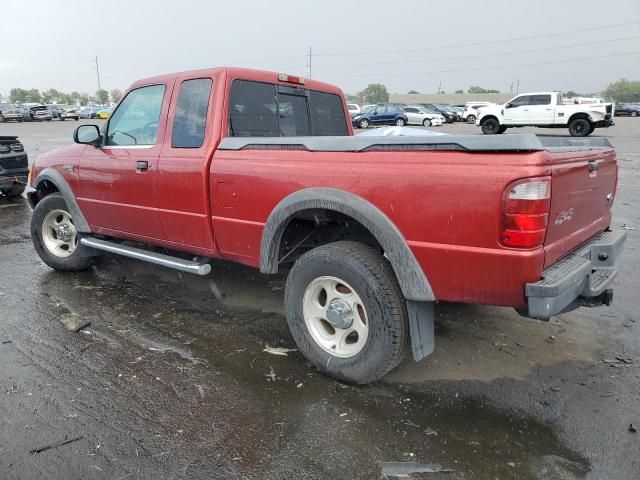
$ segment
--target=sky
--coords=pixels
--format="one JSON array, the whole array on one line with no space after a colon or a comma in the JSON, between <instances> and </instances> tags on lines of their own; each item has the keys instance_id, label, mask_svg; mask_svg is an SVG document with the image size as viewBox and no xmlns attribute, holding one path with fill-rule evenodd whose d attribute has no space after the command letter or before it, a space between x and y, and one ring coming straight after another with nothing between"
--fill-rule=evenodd
<instances>
[{"instance_id":1,"label":"sky","mask_svg":"<svg viewBox=\"0 0 640 480\"><path fill-rule=\"evenodd\" d=\"M0 95L15 87L94 93L98 86L95 61L97 55L102 89L126 89L133 81L156 74L218 66L233 65L307 76L311 59L311 77L338 85L347 93L356 93L371 83L382 83L393 93L467 90L472 85L509 92L519 81L519 91L554 90L586 92L599 92L616 79L640 80L640 0L497 0L401 1L379 0L296 0L236 1L174 0L2 0L2 46L0 50Z\"/></svg>"}]
</instances>

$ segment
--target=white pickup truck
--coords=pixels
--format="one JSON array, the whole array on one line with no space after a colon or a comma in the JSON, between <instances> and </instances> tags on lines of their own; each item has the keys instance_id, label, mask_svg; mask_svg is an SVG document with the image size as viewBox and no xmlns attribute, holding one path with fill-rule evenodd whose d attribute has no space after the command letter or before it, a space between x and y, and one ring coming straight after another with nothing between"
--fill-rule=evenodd
<instances>
[{"instance_id":1,"label":"white pickup truck","mask_svg":"<svg viewBox=\"0 0 640 480\"><path fill-rule=\"evenodd\" d=\"M571 136L581 137L591 134L595 128L601 128L613 125L613 106L609 104L585 104L563 105L561 94L557 92L537 92L518 95L503 105L490 105L479 109L476 124L480 126L484 134L497 134L504 133L507 128L516 127L533 126L545 128L568 128Z\"/></svg>"}]
</instances>

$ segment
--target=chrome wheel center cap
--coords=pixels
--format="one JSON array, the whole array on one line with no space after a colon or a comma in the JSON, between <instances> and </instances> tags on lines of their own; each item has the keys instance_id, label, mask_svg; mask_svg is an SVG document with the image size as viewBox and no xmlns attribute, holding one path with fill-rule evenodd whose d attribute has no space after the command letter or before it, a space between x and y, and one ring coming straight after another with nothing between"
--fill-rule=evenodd
<instances>
[{"instance_id":1,"label":"chrome wheel center cap","mask_svg":"<svg viewBox=\"0 0 640 480\"><path fill-rule=\"evenodd\" d=\"M67 242L71 240L73 232L72 228L69 225L65 223L57 227L56 232L58 238L63 241Z\"/></svg>"},{"instance_id":2,"label":"chrome wheel center cap","mask_svg":"<svg viewBox=\"0 0 640 480\"><path fill-rule=\"evenodd\" d=\"M353 311L347 302L339 299L332 300L327 308L326 315L328 321L333 328L346 329L352 326L354 319Z\"/></svg>"}]
</instances>

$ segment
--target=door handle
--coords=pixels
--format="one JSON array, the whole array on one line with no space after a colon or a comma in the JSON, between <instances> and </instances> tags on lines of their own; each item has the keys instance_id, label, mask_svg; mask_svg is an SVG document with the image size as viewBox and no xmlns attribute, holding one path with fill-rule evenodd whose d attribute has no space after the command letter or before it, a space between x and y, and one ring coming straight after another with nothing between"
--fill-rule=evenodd
<instances>
[{"instance_id":1,"label":"door handle","mask_svg":"<svg viewBox=\"0 0 640 480\"><path fill-rule=\"evenodd\" d=\"M136 170L147 170L150 166L149 162L145 161L137 161L136 164Z\"/></svg>"},{"instance_id":2,"label":"door handle","mask_svg":"<svg viewBox=\"0 0 640 480\"><path fill-rule=\"evenodd\" d=\"M588 162L589 172L591 172L599 170L599 164L597 161L593 160L591 161Z\"/></svg>"}]
</instances>

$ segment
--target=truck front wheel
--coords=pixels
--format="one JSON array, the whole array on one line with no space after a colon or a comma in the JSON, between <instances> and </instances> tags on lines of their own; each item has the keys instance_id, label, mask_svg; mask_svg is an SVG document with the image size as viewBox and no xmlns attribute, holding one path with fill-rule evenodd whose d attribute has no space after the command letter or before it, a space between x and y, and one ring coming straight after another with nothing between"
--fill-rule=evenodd
<instances>
[{"instance_id":1,"label":"truck front wheel","mask_svg":"<svg viewBox=\"0 0 640 480\"><path fill-rule=\"evenodd\" d=\"M571 136L576 137L580 137L587 136L593 131L591 123L587 119L583 118L578 118L571 121L568 126L569 132Z\"/></svg>"},{"instance_id":2,"label":"truck front wheel","mask_svg":"<svg viewBox=\"0 0 640 480\"><path fill-rule=\"evenodd\" d=\"M315 248L298 259L288 275L285 291L285 304L287 320L294 340L305 357L320 371L341 381L354 384L364 384L377 380L398 365L408 350L409 341L406 305L392 268L387 259L372 247L357 242L341 241Z\"/></svg>"},{"instance_id":3,"label":"truck front wheel","mask_svg":"<svg viewBox=\"0 0 640 480\"><path fill-rule=\"evenodd\" d=\"M63 271L79 271L88 268L93 262L93 257L80 256L79 238L67 205L61 194L53 193L42 199L34 209L31 221L31 236L34 247L43 262L53 269Z\"/></svg>"},{"instance_id":4,"label":"truck front wheel","mask_svg":"<svg viewBox=\"0 0 640 480\"><path fill-rule=\"evenodd\" d=\"M489 118L481 121L481 129L484 134L497 134L502 133L500 124L496 118Z\"/></svg>"}]
</instances>

